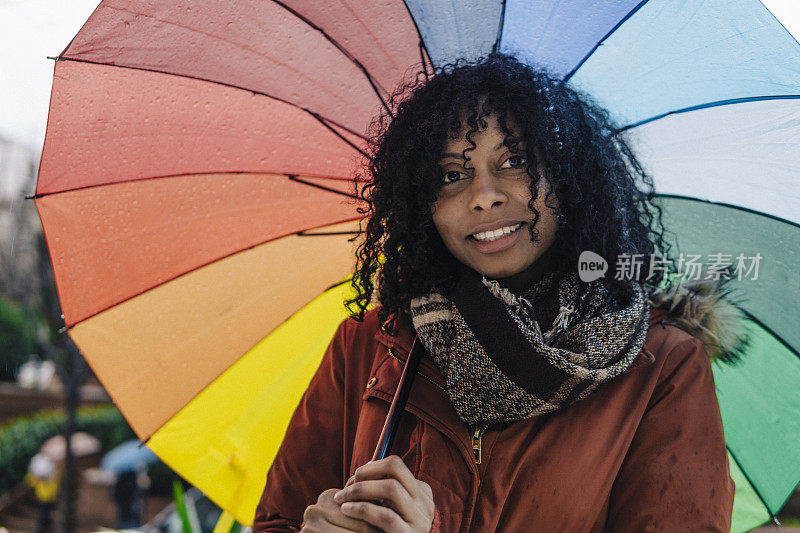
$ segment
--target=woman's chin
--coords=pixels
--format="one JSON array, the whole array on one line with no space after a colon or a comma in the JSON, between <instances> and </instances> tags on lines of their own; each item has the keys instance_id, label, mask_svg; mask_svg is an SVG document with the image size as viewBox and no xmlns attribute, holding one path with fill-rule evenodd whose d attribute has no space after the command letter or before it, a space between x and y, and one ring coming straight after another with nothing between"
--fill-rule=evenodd
<instances>
[{"instance_id":1,"label":"woman's chin","mask_svg":"<svg viewBox=\"0 0 800 533\"><path fill-rule=\"evenodd\" d=\"M502 261L489 261L477 262L471 267L486 277L498 280L523 276L529 271L534 269L535 261L531 261L529 257L519 258L512 257L506 258Z\"/></svg>"},{"instance_id":2,"label":"woman's chin","mask_svg":"<svg viewBox=\"0 0 800 533\"><path fill-rule=\"evenodd\" d=\"M478 269L478 272L482 274L487 278L496 280L501 281L505 279L512 278L512 279L526 271L526 269L495 269L489 268L487 269Z\"/></svg>"},{"instance_id":3,"label":"woman's chin","mask_svg":"<svg viewBox=\"0 0 800 533\"><path fill-rule=\"evenodd\" d=\"M551 263L547 258L543 261L535 261L531 263L516 265L512 268L507 265L502 266L497 265L493 268L475 269L487 278L496 280L503 286L513 290L522 290L541 279L547 273L551 267Z\"/></svg>"}]
</instances>

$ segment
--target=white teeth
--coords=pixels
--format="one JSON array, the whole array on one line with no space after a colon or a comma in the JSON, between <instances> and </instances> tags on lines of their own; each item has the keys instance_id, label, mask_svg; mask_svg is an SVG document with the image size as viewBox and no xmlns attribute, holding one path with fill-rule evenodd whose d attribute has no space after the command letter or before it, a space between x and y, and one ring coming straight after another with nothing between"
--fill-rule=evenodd
<instances>
[{"instance_id":1,"label":"white teeth","mask_svg":"<svg viewBox=\"0 0 800 533\"><path fill-rule=\"evenodd\" d=\"M516 231L523 224L519 223L518 224L497 229L497 230L473 234L473 237L477 240L483 242L490 242L498 239Z\"/></svg>"}]
</instances>

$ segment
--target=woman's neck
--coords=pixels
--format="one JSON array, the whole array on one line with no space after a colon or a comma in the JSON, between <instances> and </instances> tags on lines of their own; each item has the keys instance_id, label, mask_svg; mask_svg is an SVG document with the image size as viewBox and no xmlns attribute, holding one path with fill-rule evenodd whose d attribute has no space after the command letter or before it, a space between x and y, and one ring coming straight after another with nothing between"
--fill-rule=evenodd
<instances>
[{"instance_id":1,"label":"woman's neck","mask_svg":"<svg viewBox=\"0 0 800 533\"><path fill-rule=\"evenodd\" d=\"M552 270L553 245L548 250L529 267L523 271L508 277L497 280L500 285L515 293L519 293L540 280L548 273Z\"/></svg>"}]
</instances>

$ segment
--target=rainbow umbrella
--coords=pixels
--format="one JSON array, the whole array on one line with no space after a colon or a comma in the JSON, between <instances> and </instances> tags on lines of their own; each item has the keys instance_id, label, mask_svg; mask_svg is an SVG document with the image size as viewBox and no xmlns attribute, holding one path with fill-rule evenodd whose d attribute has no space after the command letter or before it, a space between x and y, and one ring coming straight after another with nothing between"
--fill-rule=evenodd
<instances>
[{"instance_id":1,"label":"rainbow umbrella","mask_svg":"<svg viewBox=\"0 0 800 533\"><path fill-rule=\"evenodd\" d=\"M759 0L687 2L674 0L464 1L458 3L415 0L223 1L166 2L105 0L56 60L50 112L35 200L43 224L67 329L140 438L172 467L243 523L250 523L265 477L292 413L344 311L341 305L354 259L349 238L358 216L349 181L362 155L365 128L399 82L421 69L500 50L544 66L609 108L635 144L660 193L667 220L684 254L722 254L746 275L735 283L746 302L753 342L741 366L714 367L736 491L734 531L745 531L773 517L800 480L800 335L796 303L800 298L800 196L795 185L800 177L800 45Z\"/></svg>"}]
</instances>

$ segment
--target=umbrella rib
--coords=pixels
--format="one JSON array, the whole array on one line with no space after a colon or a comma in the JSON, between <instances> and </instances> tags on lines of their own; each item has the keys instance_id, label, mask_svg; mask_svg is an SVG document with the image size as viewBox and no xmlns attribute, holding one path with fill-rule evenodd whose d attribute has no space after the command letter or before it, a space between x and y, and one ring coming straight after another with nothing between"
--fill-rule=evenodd
<instances>
[{"instance_id":1,"label":"umbrella rib","mask_svg":"<svg viewBox=\"0 0 800 533\"><path fill-rule=\"evenodd\" d=\"M502 0L502 3L500 17L496 39L494 44L492 48L492 53L497 52L499 47L503 29L504 25L505 14L506 6L506 0Z\"/></svg>"},{"instance_id":2,"label":"umbrella rib","mask_svg":"<svg viewBox=\"0 0 800 533\"><path fill-rule=\"evenodd\" d=\"M353 235L358 235L362 232L358 231L354 231L332 232L313 232L301 231L295 234L300 237L319 236L330 236Z\"/></svg>"},{"instance_id":3,"label":"umbrella rib","mask_svg":"<svg viewBox=\"0 0 800 533\"><path fill-rule=\"evenodd\" d=\"M742 312L752 321L762 328L768 333L776 340L780 343L789 351L799 358L800 358L800 354L797 349L792 346L781 336L775 332L769 327L751 313L741 307L737 306L741 312Z\"/></svg>"},{"instance_id":4,"label":"umbrella rib","mask_svg":"<svg viewBox=\"0 0 800 533\"><path fill-rule=\"evenodd\" d=\"M722 100L686 107L660 114L623 127L615 131L614 134L622 132L674 114L679 114L707 108L766 100L787 100L800 99L800 95L765 95L763 96L756 96L735 98Z\"/></svg>"},{"instance_id":5,"label":"umbrella rib","mask_svg":"<svg viewBox=\"0 0 800 533\"><path fill-rule=\"evenodd\" d=\"M308 111L314 118L329 130L343 141L349 145L363 155L364 157L369 159L369 156L364 150L357 146L335 129L328 124L324 118L314 112Z\"/></svg>"},{"instance_id":6,"label":"umbrella rib","mask_svg":"<svg viewBox=\"0 0 800 533\"><path fill-rule=\"evenodd\" d=\"M426 80L426 83L430 79L427 65L425 61L425 52L424 45L421 40L418 43L418 45L420 56L421 63Z\"/></svg>"},{"instance_id":7,"label":"umbrella rib","mask_svg":"<svg viewBox=\"0 0 800 533\"><path fill-rule=\"evenodd\" d=\"M173 174L154 176L149 176L115 182L111 182L89 185L50 192L25 196L26 200L33 200L47 196L88 189L152 180L159 179L175 178L186 176L199 176L219 174L229 175L246 174L266 176L294 176L294 174L283 172L234 171L204 171L200 172L193 172L178 174ZM308 177L341 181L351 181L351 178L342 178L327 176L313 176L309 175ZM324 189L341 194L347 194L335 189Z\"/></svg>"},{"instance_id":8,"label":"umbrella rib","mask_svg":"<svg viewBox=\"0 0 800 533\"><path fill-rule=\"evenodd\" d=\"M365 67L343 46L329 35L321 28L313 23L308 19L298 12L285 4L279 0L272 0L274 3L279 5L312 28L319 32L346 57L362 71L387 112L389 111L389 107L382 94L387 92L369 73Z\"/></svg>"},{"instance_id":9,"label":"umbrella rib","mask_svg":"<svg viewBox=\"0 0 800 533\"><path fill-rule=\"evenodd\" d=\"M375 93L385 108L386 104L378 88L385 91L369 74L360 62L355 58L343 47L328 35L320 28L294 10L290 8L279 0L272 0L272 2L280 6L312 28L318 31L346 57L359 68L363 72ZM126 11L135 15L145 16L171 25L180 25L174 22L157 18L151 15L130 11L122 8L111 6L106 6L112 9ZM199 29L182 26L183 28L202 33ZM219 35L206 34L209 36L222 39Z\"/></svg>"},{"instance_id":10,"label":"umbrella rib","mask_svg":"<svg viewBox=\"0 0 800 533\"><path fill-rule=\"evenodd\" d=\"M402 0L402 3L405 7L419 37L420 54L421 56L423 69L426 75L426 79L428 79L428 72L425 60L425 55L427 55L432 70L436 68L433 63L433 59L424 41L422 34L416 21L406 1L407 0ZM421 53L424 49L425 54Z\"/></svg>"},{"instance_id":11,"label":"umbrella rib","mask_svg":"<svg viewBox=\"0 0 800 533\"><path fill-rule=\"evenodd\" d=\"M285 174L289 180L333 193L348 197L349 198L357 200L362 200L358 196L336 189L328 187L318 184L306 181L299 177L295 175L289 174Z\"/></svg>"},{"instance_id":12,"label":"umbrella rib","mask_svg":"<svg viewBox=\"0 0 800 533\"><path fill-rule=\"evenodd\" d=\"M753 489L756 494L764 507L767 511L770 517L774 521L778 520L772 512L769 506L755 484L749 476L736 456L736 455L730 447L726 441L726 448L731 457L736 464L742 474Z\"/></svg>"},{"instance_id":13,"label":"umbrella rib","mask_svg":"<svg viewBox=\"0 0 800 533\"><path fill-rule=\"evenodd\" d=\"M712 204L739 210L767 218L796 227L800 229L800 223L799 223L767 213L759 211L739 205L713 201L690 196L675 194L658 193L654 196L660 197L694 201Z\"/></svg>"},{"instance_id":14,"label":"umbrella rib","mask_svg":"<svg viewBox=\"0 0 800 533\"><path fill-rule=\"evenodd\" d=\"M245 248L238 249L226 254L195 266L190 270L185 271L175 275L171 278L163 280L159 284L141 290L92 313L82 318L69 326L66 325L58 330L58 333L63 333L68 331L87 320L119 305L149 291L182 277L211 264L225 259L254 248L285 237L297 237L297 232L290 232L270 238L266 240L251 244ZM360 218L350 218L331 222L330 221L318 227L325 227L350 222L360 221Z\"/></svg>"},{"instance_id":15,"label":"umbrella rib","mask_svg":"<svg viewBox=\"0 0 800 533\"><path fill-rule=\"evenodd\" d=\"M295 107L313 116L314 112L293 102L275 96L268 93L232 84L191 75L178 73L168 72L145 67L105 63L83 59L73 58L60 56L52 59L59 61L72 61L76 62L110 67L144 71L202 81L241 90L260 95L282 102ZM365 136L338 122L327 117L323 118L333 124L360 138L365 138Z\"/></svg>"},{"instance_id":16,"label":"umbrella rib","mask_svg":"<svg viewBox=\"0 0 800 533\"><path fill-rule=\"evenodd\" d=\"M601 45L605 41L623 24L641 8L646 4L648 0L642 0L611 29L600 39L597 43L561 81L561 84L567 83L577 71Z\"/></svg>"}]
</instances>

